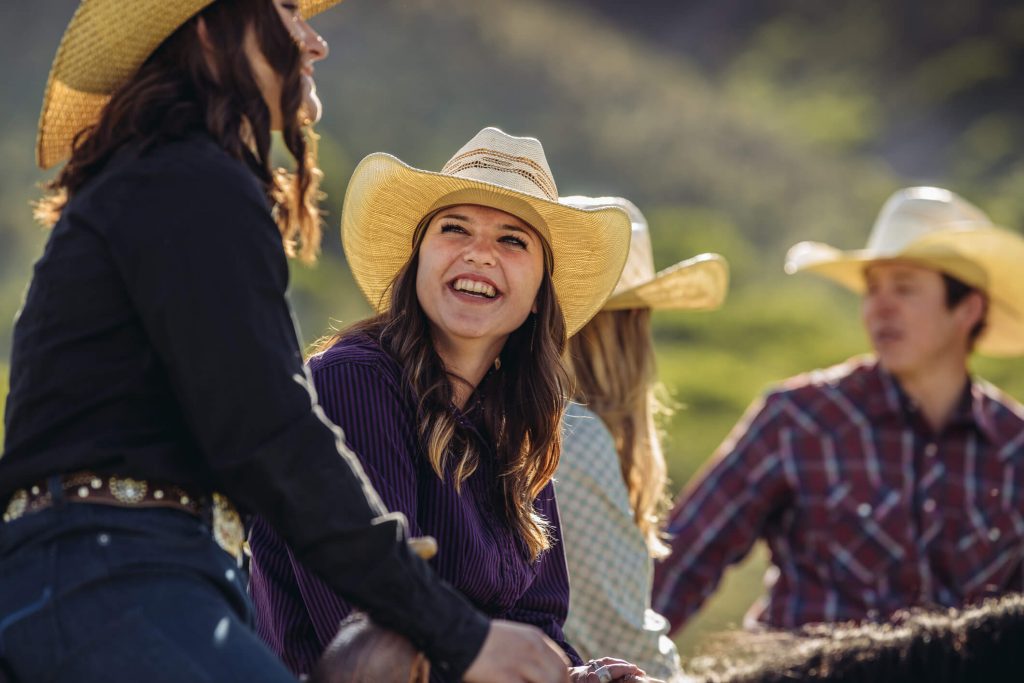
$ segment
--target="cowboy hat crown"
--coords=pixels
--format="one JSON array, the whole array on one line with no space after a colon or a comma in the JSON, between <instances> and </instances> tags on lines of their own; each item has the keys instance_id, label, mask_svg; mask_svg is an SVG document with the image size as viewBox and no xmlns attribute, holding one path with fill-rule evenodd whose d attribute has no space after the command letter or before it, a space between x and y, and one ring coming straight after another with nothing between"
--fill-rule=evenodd
<instances>
[{"instance_id":1,"label":"cowboy hat crown","mask_svg":"<svg viewBox=\"0 0 1024 683\"><path fill-rule=\"evenodd\" d=\"M577 208L560 203L557 188L540 142L533 138L512 136L494 127L482 129L436 172L417 169L386 153L373 153L362 160L353 173L343 204L341 227L343 246L357 284L378 313L389 307L387 293L396 275L412 255L416 230L424 218L444 207L463 204L489 206L516 216L536 230L548 248L551 281L564 316L568 337L580 329L603 306L619 278L629 249L631 227L628 215L620 206Z\"/></svg>"}]
</instances>

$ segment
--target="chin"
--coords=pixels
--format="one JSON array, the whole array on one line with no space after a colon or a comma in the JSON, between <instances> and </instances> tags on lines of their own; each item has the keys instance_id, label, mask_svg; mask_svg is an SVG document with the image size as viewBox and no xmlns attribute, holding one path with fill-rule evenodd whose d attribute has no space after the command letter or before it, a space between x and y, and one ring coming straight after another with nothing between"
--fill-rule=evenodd
<instances>
[{"instance_id":1,"label":"chin","mask_svg":"<svg viewBox=\"0 0 1024 683\"><path fill-rule=\"evenodd\" d=\"M305 89L305 93L302 105L302 112L310 124L315 124L320 121L322 114L322 104L318 96L315 86L307 81Z\"/></svg>"},{"instance_id":2,"label":"chin","mask_svg":"<svg viewBox=\"0 0 1024 683\"><path fill-rule=\"evenodd\" d=\"M302 107L302 111L304 115L304 119L310 125L316 124L321 120L322 110L320 102L317 98L313 97L312 99L304 102Z\"/></svg>"},{"instance_id":3,"label":"chin","mask_svg":"<svg viewBox=\"0 0 1024 683\"><path fill-rule=\"evenodd\" d=\"M895 354L890 353L888 354L875 352L882 367L891 374L898 377L906 375L914 369L914 364Z\"/></svg>"}]
</instances>

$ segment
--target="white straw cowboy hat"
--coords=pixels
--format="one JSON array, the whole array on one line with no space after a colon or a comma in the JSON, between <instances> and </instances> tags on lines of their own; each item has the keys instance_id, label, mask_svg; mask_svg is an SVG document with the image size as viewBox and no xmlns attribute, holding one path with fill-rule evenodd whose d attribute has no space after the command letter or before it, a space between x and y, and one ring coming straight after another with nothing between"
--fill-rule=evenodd
<instances>
[{"instance_id":1,"label":"white straw cowboy hat","mask_svg":"<svg viewBox=\"0 0 1024 683\"><path fill-rule=\"evenodd\" d=\"M581 328L601 307L614 288L626 260L630 238L630 219L620 207L581 209L560 204L557 189L540 142L533 138L513 137L495 128L484 128L466 144L437 173L413 168L391 155L378 153L365 157L355 169L344 199L341 228L345 253L357 284L378 313L389 307L387 292L394 278L412 255L414 233L423 218L446 206L471 203L495 208L516 216L534 228L544 240L553 259L552 286L563 312L569 337Z\"/></svg>"},{"instance_id":2,"label":"white straw cowboy hat","mask_svg":"<svg viewBox=\"0 0 1024 683\"><path fill-rule=\"evenodd\" d=\"M619 206L629 213L632 226L632 236L627 261L613 295L601 309L607 311L637 308L648 308L662 310L711 310L721 306L727 293L729 273L727 261L719 254L705 253L677 263L655 274L653 255L647 220L638 208L629 200L619 197L599 197L569 196L561 199L562 203L579 208L592 208L606 206Z\"/></svg>"},{"instance_id":3,"label":"white straw cowboy hat","mask_svg":"<svg viewBox=\"0 0 1024 683\"><path fill-rule=\"evenodd\" d=\"M211 4L214 0L82 0L63 35L48 77L38 129L36 155L39 167L48 168L69 157L74 136L84 128L98 121L101 111L114 91L131 77L160 44L191 17ZM297 0L304 17L312 16L336 4L342 0Z\"/></svg>"},{"instance_id":4,"label":"white straw cowboy hat","mask_svg":"<svg viewBox=\"0 0 1024 683\"><path fill-rule=\"evenodd\" d=\"M885 260L905 260L945 273L987 294L990 302L986 327L977 344L978 352L995 356L1024 355L1024 237L993 225L982 211L949 190L931 187L914 187L898 191L887 201L874 224L866 249L845 252L818 242L800 242L788 251L785 268L788 273L807 271L827 277L858 293L865 290L864 269L870 263Z\"/></svg>"}]
</instances>

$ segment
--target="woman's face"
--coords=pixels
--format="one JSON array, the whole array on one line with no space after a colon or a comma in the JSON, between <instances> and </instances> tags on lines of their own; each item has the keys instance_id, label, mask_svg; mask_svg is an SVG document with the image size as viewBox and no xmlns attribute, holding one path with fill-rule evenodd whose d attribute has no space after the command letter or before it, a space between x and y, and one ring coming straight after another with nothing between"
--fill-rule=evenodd
<instances>
[{"instance_id":1,"label":"woman's face","mask_svg":"<svg viewBox=\"0 0 1024 683\"><path fill-rule=\"evenodd\" d=\"M298 44L302 52L301 76L303 91L302 113L313 124L320 119L322 108L317 92L313 76L314 70L314 63L325 58L329 51L326 41L312 28L300 14L297 0L273 0L274 5L285 26ZM260 48L254 31L250 29L246 34L244 49L249 59L262 95L270 111L272 130L280 130L283 125L283 116L280 106L282 86L281 77L269 63Z\"/></svg>"},{"instance_id":2,"label":"woman's face","mask_svg":"<svg viewBox=\"0 0 1024 683\"><path fill-rule=\"evenodd\" d=\"M541 238L528 224L515 216L497 209L476 205L457 205L439 211L429 222L419 248L416 290L419 303L430 321L435 342L453 349L468 340L491 342L499 352L510 333L519 327L533 310L544 272L544 254Z\"/></svg>"}]
</instances>

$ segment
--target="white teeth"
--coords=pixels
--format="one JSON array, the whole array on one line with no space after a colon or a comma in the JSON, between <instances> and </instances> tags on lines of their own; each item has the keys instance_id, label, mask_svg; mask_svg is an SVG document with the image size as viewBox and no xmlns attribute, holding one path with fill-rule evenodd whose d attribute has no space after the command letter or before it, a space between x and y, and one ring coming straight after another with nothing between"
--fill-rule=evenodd
<instances>
[{"instance_id":1,"label":"white teeth","mask_svg":"<svg viewBox=\"0 0 1024 683\"><path fill-rule=\"evenodd\" d=\"M453 288L457 290L475 294L480 294L488 298L494 298L497 294L495 288L488 284L483 282L468 279L464 278L460 278L453 283Z\"/></svg>"}]
</instances>

